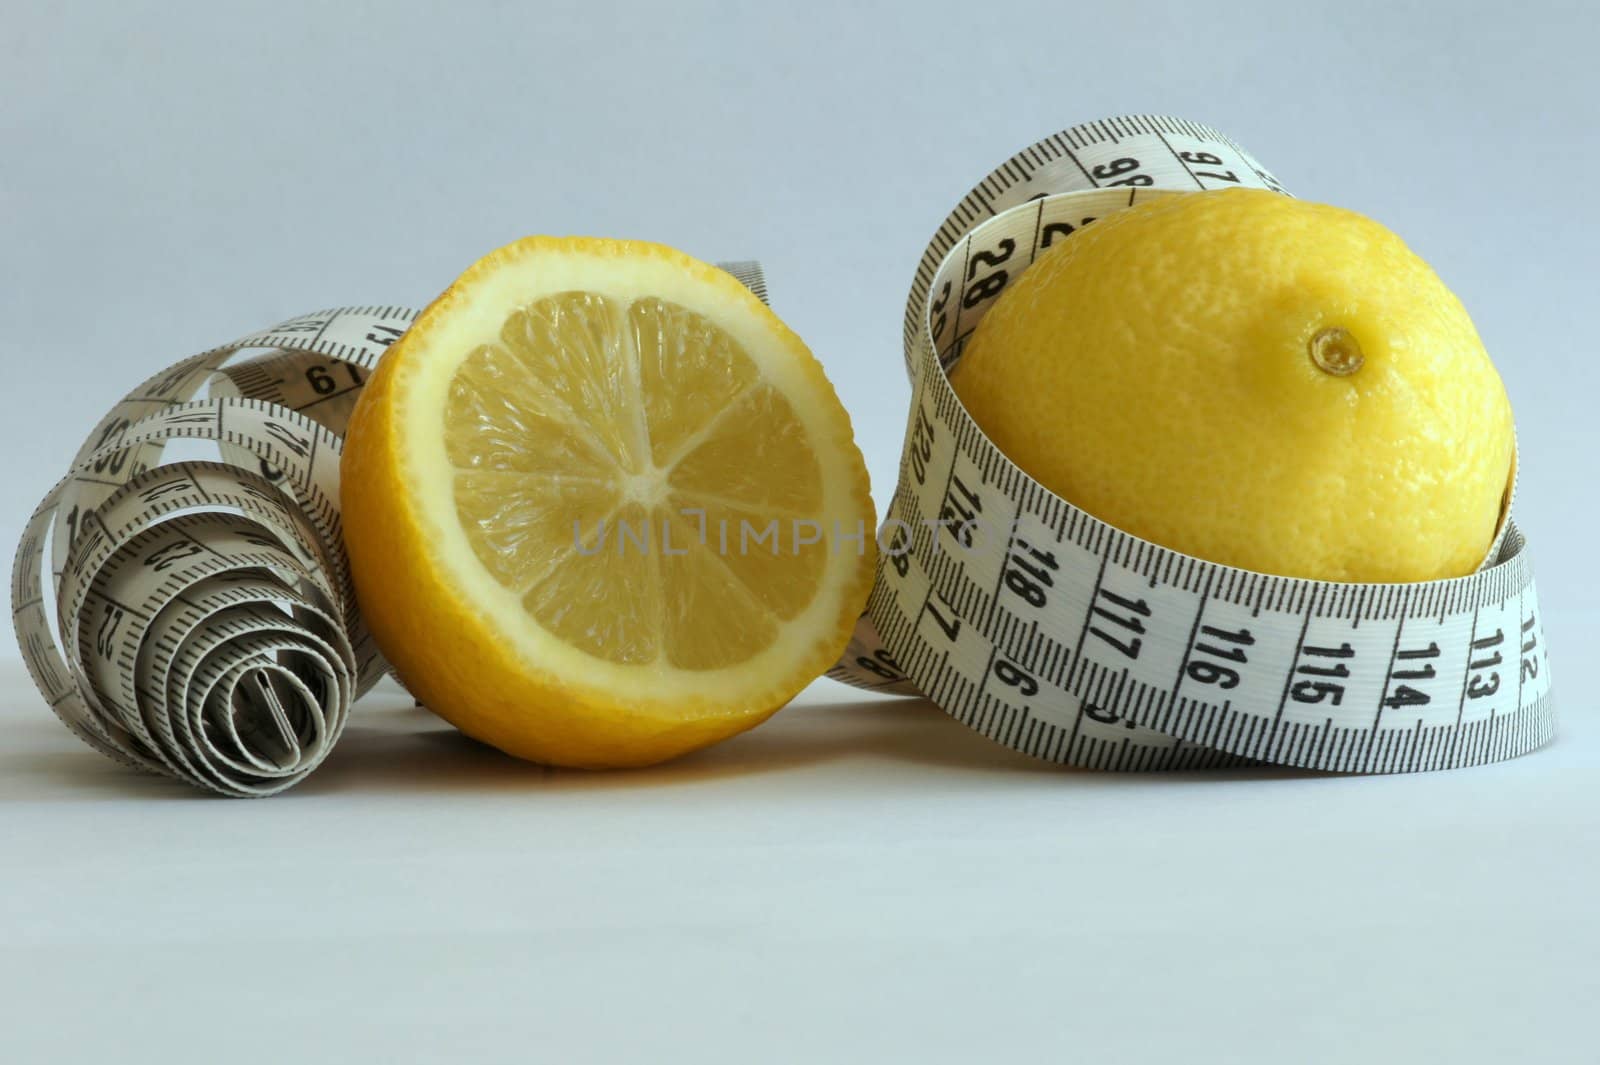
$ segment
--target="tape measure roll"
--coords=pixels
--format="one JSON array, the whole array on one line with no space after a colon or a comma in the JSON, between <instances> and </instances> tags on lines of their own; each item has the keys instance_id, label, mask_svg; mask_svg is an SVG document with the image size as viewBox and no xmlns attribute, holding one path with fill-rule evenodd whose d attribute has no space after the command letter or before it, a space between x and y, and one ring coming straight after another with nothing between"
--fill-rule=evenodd
<instances>
[{"instance_id":1,"label":"tape measure roll","mask_svg":"<svg viewBox=\"0 0 1600 1065\"><path fill-rule=\"evenodd\" d=\"M409 325L414 313L395 307L358 307L305 315L173 365L132 391L104 416L26 526L13 569L13 619L29 672L54 711L84 741L122 763L182 779L201 788L236 796L267 795L294 784L320 763L341 733L352 701L386 669L358 615L339 531L337 479L342 431L356 394L384 349ZM168 447L206 441L221 460L161 461Z\"/></svg>"},{"instance_id":2,"label":"tape measure roll","mask_svg":"<svg viewBox=\"0 0 1600 1065\"><path fill-rule=\"evenodd\" d=\"M988 441L961 405L946 376L976 324L1006 286L1043 250L1096 219L1147 197L1236 186L1284 190L1254 158L1220 132L1178 118L1137 116L1075 126L1019 152L991 172L946 217L918 264L907 305L904 348L914 391L895 496L880 532L880 568L866 614L832 677L870 690L925 694L953 716L1008 747L1065 764L1115 770L1191 768L1264 762L1342 772L1391 772L1462 766L1517 756L1548 742L1556 729L1548 663L1528 553L1507 508L1499 537L1480 571L1466 578L1411 584L1337 584L1264 575L1209 563L1129 536L1069 504L1033 481Z\"/></svg>"}]
</instances>

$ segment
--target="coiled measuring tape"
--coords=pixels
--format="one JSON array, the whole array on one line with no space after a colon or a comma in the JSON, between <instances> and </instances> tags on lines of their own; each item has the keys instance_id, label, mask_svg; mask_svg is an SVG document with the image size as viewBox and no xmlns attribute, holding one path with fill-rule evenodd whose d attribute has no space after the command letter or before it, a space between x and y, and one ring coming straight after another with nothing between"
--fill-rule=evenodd
<instances>
[{"instance_id":1,"label":"coiled measuring tape","mask_svg":"<svg viewBox=\"0 0 1600 1065\"><path fill-rule=\"evenodd\" d=\"M173 776L205 789L236 796L267 795L294 784L319 764L342 732L352 700L381 677L386 668L359 617L339 531L338 478L341 436L356 395L387 345L403 333L415 314L397 307L358 307L306 315L180 362L132 390L103 417L25 527L13 570L13 618L22 652L35 683L60 719L89 745L124 764ZM161 461L167 448L209 441L219 460Z\"/></svg>"},{"instance_id":2,"label":"coiled measuring tape","mask_svg":"<svg viewBox=\"0 0 1600 1065\"><path fill-rule=\"evenodd\" d=\"M870 690L924 694L954 717L1010 748L1069 765L1116 770L1170 769L1265 763L1346 772L1394 772L1462 766L1517 756L1548 742L1556 729L1548 663L1529 557L1507 506L1499 536L1483 566L1468 578L1409 584L1339 584L1264 575L1201 561L1130 536L1064 501L1033 481L988 441L958 401L947 377L972 330L996 298L1040 252L1094 220L1150 196L1242 186L1284 191L1275 178L1233 141L1209 127L1165 116L1138 116L1076 125L1008 158L965 196L940 226L918 264L905 313L905 354L914 392L895 495L882 529L878 579L848 652L829 676Z\"/></svg>"},{"instance_id":3,"label":"coiled measuring tape","mask_svg":"<svg viewBox=\"0 0 1600 1065\"><path fill-rule=\"evenodd\" d=\"M352 702L388 669L359 615L341 535L338 482L342 437L357 395L380 356L417 315L404 307L338 308L302 316L179 362L132 390L103 417L28 521L12 573L13 623L30 675L57 716L86 743L117 761L230 796L265 796L290 787L322 763L344 728ZM719 264L764 300L768 297L758 263ZM218 458L168 460L168 449L204 441Z\"/></svg>"}]
</instances>

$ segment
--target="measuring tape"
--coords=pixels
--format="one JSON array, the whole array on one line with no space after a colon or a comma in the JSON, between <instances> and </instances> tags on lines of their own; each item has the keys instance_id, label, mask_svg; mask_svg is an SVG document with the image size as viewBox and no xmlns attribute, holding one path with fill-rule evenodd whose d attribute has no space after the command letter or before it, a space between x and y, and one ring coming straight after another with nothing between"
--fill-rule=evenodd
<instances>
[{"instance_id":1,"label":"measuring tape","mask_svg":"<svg viewBox=\"0 0 1600 1065\"><path fill-rule=\"evenodd\" d=\"M1073 126L1010 157L967 194L940 226L917 266L905 315L905 353L914 393L894 500L879 537L882 548L876 584L847 654L828 675L866 689L925 695L954 717L1008 747L1069 765L1114 770L1170 769L1265 763L1347 772L1393 772L1461 766L1513 757L1547 743L1555 729L1548 663L1528 554L1507 508L1499 536L1480 570L1466 578L1409 584L1339 584L1264 575L1202 561L1130 536L1064 501L1033 481L988 441L958 400L947 377L973 329L1001 292L1046 248L1099 218L1150 197L1239 186L1285 191L1251 155L1214 129L1170 117L1137 116Z\"/></svg>"},{"instance_id":2,"label":"measuring tape","mask_svg":"<svg viewBox=\"0 0 1600 1065\"><path fill-rule=\"evenodd\" d=\"M1041 251L1098 218L1154 195L1238 186L1284 190L1247 152L1213 129L1177 119L1145 116L1088 123L1044 139L998 166L945 218L918 264L906 310L905 350L914 396L874 591L834 679L879 691L925 695L958 719L1008 747L1067 764L1104 769L1162 769L1269 763L1351 772L1403 771L1473 764L1517 755L1547 742L1556 727L1543 634L1525 542L1508 515L1485 564L1470 578L1402 585L1336 584L1263 575L1209 563L1147 543L1103 523L1040 487L989 443L955 397L946 374L992 301ZM55 712L84 741L119 761L229 795L266 795L292 785L317 766L338 739L352 702L387 669L358 614L340 534L337 479L343 428L367 373L416 315L400 307L356 307L309 314L181 362L136 388L104 417L27 524L13 572L13 617L30 673ZM212 441L222 461L161 462L165 448L180 440ZM721 264L765 300L759 265Z\"/></svg>"}]
</instances>

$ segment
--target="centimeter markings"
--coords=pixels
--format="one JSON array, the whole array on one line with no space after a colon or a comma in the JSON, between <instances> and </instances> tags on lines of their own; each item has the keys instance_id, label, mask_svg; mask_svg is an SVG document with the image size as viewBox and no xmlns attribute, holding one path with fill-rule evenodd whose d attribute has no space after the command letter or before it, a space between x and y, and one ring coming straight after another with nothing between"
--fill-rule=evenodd
<instances>
[{"instance_id":1,"label":"centimeter markings","mask_svg":"<svg viewBox=\"0 0 1600 1065\"><path fill-rule=\"evenodd\" d=\"M903 325L908 374L918 373L914 352L921 339L934 274L944 257L977 225L1011 207L1045 195L1100 189L1137 189L1160 185L1180 189L1211 189L1238 184L1284 191L1276 179L1231 139L1207 126L1168 116L1131 116L1094 122L1056 133L1022 150L996 168L963 197L937 229L916 268ZM934 300L934 314L943 309Z\"/></svg>"},{"instance_id":2,"label":"centimeter markings","mask_svg":"<svg viewBox=\"0 0 1600 1065\"><path fill-rule=\"evenodd\" d=\"M876 690L925 693L954 716L1005 745L1057 761L1094 768L1143 769L1269 763L1354 772L1391 772L1470 764L1513 756L1546 742L1555 729L1547 660L1528 555L1509 515L1483 569L1469 578L1407 585L1346 585L1281 578L1218 566L1157 547L1107 526L1043 489L990 444L960 405L945 375L978 319L1014 276L1052 243L1143 197L1234 185L1283 188L1235 143L1206 127L1174 119L1140 117L1091 123L1040 141L997 168L945 219L918 267L907 312L907 358L914 386L897 490L883 529L879 579L849 651L830 676Z\"/></svg>"}]
</instances>

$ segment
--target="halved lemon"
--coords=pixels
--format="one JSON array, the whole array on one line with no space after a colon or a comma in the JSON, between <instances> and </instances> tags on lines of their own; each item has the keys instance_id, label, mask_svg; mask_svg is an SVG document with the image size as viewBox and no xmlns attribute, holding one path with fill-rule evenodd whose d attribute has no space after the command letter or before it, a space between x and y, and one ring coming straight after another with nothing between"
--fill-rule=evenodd
<instances>
[{"instance_id":1,"label":"halved lemon","mask_svg":"<svg viewBox=\"0 0 1600 1065\"><path fill-rule=\"evenodd\" d=\"M349 426L341 470L344 531L360 604L380 647L421 702L468 734L518 756L549 764L598 767L650 764L725 738L767 718L836 660L864 603L873 571L875 523L866 471L846 413L812 353L767 307L728 273L665 246L634 241L530 237L493 252L470 267L391 348L365 388Z\"/></svg>"}]
</instances>

